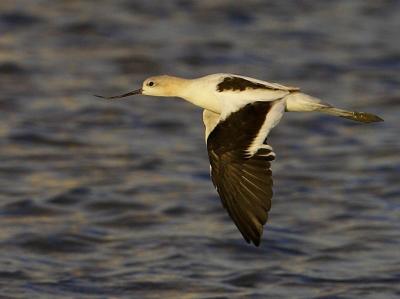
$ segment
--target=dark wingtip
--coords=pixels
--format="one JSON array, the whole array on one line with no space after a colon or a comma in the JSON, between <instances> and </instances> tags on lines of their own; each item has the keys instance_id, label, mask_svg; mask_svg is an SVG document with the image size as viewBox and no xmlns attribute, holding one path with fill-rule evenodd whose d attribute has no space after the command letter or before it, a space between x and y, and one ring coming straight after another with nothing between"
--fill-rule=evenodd
<instances>
[{"instance_id":1,"label":"dark wingtip","mask_svg":"<svg viewBox=\"0 0 400 299\"><path fill-rule=\"evenodd\" d=\"M93 96L104 99L106 99L108 98L100 95L93 95Z\"/></svg>"},{"instance_id":2,"label":"dark wingtip","mask_svg":"<svg viewBox=\"0 0 400 299\"><path fill-rule=\"evenodd\" d=\"M256 239L258 240L253 240L254 245L257 247L259 247L261 242L260 239Z\"/></svg>"},{"instance_id":3,"label":"dark wingtip","mask_svg":"<svg viewBox=\"0 0 400 299\"><path fill-rule=\"evenodd\" d=\"M259 233L254 237L252 239L253 244L257 247L261 246L260 245L263 233L263 227L261 224L261 231L259 231Z\"/></svg>"}]
</instances>

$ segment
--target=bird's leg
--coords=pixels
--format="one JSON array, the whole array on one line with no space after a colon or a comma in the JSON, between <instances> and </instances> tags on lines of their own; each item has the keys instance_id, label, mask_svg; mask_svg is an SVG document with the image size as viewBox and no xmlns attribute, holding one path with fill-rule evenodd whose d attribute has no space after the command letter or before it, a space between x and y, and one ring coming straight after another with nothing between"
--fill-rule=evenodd
<instances>
[{"instance_id":1,"label":"bird's leg","mask_svg":"<svg viewBox=\"0 0 400 299\"><path fill-rule=\"evenodd\" d=\"M319 99L300 92L292 93L285 97L286 103L286 111L303 112L310 112L315 111L325 113L331 115L337 116L356 121L365 123L378 122L383 121L383 119L376 115L370 113L362 112L351 111L337 108L329 104L323 102Z\"/></svg>"}]
</instances>

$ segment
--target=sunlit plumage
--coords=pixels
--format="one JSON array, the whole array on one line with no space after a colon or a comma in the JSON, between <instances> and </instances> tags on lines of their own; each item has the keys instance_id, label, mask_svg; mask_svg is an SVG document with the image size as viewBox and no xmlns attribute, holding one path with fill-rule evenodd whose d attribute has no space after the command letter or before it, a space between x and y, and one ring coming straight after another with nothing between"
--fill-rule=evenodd
<instances>
[{"instance_id":1,"label":"sunlit plumage","mask_svg":"<svg viewBox=\"0 0 400 299\"><path fill-rule=\"evenodd\" d=\"M267 143L267 138L271 129L278 124L285 111L294 112L308 112L317 111L365 123L383 121L380 117L369 113L348 111L334 107L302 92L299 88L272 83L238 75L220 73L191 80L172 76L157 76L146 79L140 89L119 96L107 97L97 96L108 99L116 99L139 94L151 96L180 97L204 109L203 118L208 153L210 161L212 181L221 199L223 205L246 241L259 246L263 230L263 226L267 221L272 199L272 180L271 163L275 158L275 154L272 149Z\"/></svg>"}]
</instances>

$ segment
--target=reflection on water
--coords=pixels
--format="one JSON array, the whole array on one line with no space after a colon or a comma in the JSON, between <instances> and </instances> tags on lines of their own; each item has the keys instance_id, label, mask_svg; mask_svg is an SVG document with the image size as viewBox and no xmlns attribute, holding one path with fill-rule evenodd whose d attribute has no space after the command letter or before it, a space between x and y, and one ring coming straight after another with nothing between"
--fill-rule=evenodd
<instances>
[{"instance_id":1,"label":"reflection on water","mask_svg":"<svg viewBox=\"0 0 400 299\"><path fill-rule=\"evenodd\" d=\"M400 258L399 245L400 149L398 117L400 110L400 44L398 36L400 6L398 1L273 2L189 1L93 1L18 1L0 2L0 297L49 298L59 297L196 298L394 298L400 294ZM273 207L261 247L257 249L246 244L223 209L209 179L200 110L180 101L139 97L125 101L105 102L93 97L94 93L111 94L137 89L142 79L150 75L167 73L193 77L216 72L232 72L300 86L305 90L340 106L373 112L385 118L384 124L362 125L317 114L288 114L272 134L270 140L277 154L274 164L275 194Z\"/></svg>"}]
</instances>

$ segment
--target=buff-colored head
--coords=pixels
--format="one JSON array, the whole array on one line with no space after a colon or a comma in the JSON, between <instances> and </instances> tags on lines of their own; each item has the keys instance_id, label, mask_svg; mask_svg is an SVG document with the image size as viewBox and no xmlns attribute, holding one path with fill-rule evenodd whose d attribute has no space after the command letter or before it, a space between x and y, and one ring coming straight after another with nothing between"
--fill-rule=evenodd
<instances>
[{"instance_id":1,"label":"buff-colored head","mask_svg":"<svg viewBox=\"0 0 400 299\"><path fill-rule=\"evenodd\" d=\"M152 96L157 96L168 97L179 96L180 92L184 86L187 80L181 78L165 75L155 76L147 78L143 83L141 88L121 95L108 97L96 96L107 99L116 99L138 94Z\"/></svg>"},{"instance_id":2,"label":"buff-colored head","mask_svg":"<svg viewBox=\"0 0 400 299\"><path fill-rule=\"evenodd\" d=\"M143 82L142 89L142 94L152 96L177 96L179 93L179 89L182 88L182 83L187 80L176 77L165 75L160 76L154 76L147 79Z\"/></svg>"}]
</instances>

